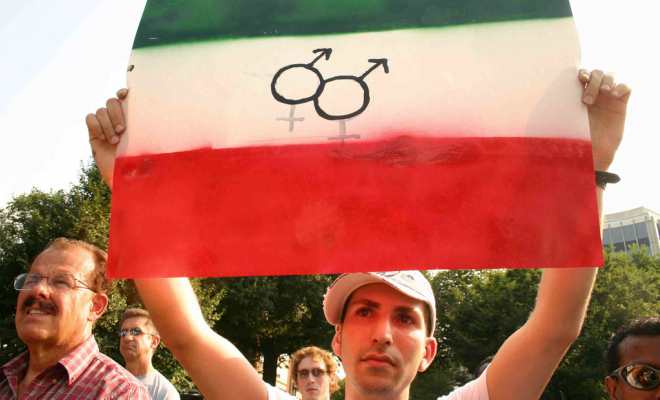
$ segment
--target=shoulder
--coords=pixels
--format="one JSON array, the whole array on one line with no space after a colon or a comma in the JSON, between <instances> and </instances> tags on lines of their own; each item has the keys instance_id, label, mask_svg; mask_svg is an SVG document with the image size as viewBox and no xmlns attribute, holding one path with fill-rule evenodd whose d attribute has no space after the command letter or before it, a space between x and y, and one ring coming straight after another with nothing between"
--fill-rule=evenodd
<instances>
[{"instance_id":1,"label":"shoulder","mask_svg":"<svg viewBox=\"0 0 660 400\"><path fill-rule=\"evenodd\" d=\"M264 382L265 387L266 385L268 396L267 400L297 400L297 398L287 393Z\"/></svg>"},{"instance_id":2,"label":"shoulder","mask_svg":"<svg viewBox=\"0 0 660 400\"><path fill-rule=\"evenodd\" d=\"M88 379L96 381L99 386L100 392L104 393L104 398L115 398L128 395L137 399L149 398L146 387L135 377L128 371L112 359L101 353L97 353L88 367Z\"/></svg>"},{"instance_id":3,"label":"shoulder","mask_svg":"<svg viewBox=\"0 0 660 400\"><path fill-rule=\"evenodd\" d=\"M487 369L476 379L467 383L463 386L456 389L449 394L448 395L439 397L438 400L489 400L487 384Z\"/></svg>"},{"instance_id":4,"label":"shoulder","mask_svg":"<svg viewBox=\"0 0 660 400\"><path fill-rule=\"evenodd\" d=\"M158 390L158 394L159 398L171 400L178 399L181 397L175 387L166 377L156 370L154 373L154 380L157 381Z\"/></svg>"}]
</instances>

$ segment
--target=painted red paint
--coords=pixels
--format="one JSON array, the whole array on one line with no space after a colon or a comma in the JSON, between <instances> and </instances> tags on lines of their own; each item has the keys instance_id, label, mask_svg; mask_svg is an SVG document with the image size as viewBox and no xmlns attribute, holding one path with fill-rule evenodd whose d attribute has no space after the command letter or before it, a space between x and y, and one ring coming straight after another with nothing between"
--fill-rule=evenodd
<instances>
[{"instance_id":1,"label":"painted red paint","mask_svg":"<svg viewBox=\"0 0 660 400\"><path fill-rule=\"evenodd\" d=\"M118 158L115 169L111 224L109 271L113 277L278 275L372 270L448 268L516 268L592 266L602 264L590 143L581 140L529 138L422 138L395 134L391 139L372 142L337 143L225 149L204 149L177 153Z\"/></svg>"}]
</instances>

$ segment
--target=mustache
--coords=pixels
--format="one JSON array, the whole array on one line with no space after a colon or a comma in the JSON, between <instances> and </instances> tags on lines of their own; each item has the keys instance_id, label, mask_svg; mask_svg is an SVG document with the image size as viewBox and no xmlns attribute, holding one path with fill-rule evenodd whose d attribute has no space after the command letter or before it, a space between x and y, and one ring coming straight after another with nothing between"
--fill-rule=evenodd
<instances>
[{"instance_id":1,"label":"mustache","mask_svg":"<svg viewBox=\"0 0 660 400\"><path fill-rule=\"evenodd\" d=\"M30 296L24 300L21 306L21 310L24 311L27 309L32 307L37 303L37 309L48 313L56 313L57 309L55 305L51 302L46 301L38 299L36 296Z\"/></svg>"}]
</instances>

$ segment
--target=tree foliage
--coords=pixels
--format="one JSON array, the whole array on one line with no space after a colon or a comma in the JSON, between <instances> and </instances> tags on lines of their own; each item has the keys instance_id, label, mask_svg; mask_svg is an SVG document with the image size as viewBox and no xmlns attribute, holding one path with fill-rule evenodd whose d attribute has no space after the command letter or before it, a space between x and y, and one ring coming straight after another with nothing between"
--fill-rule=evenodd
<instances>
[{"instance_id":1,"label":"tree foliage","mask_svg":"<svg viewBox=\"0 0 660 400\"><path fill-rule=\"evenodd\" d=\"M441 386L439 378L425 379L424 374L418 377L411 392L411 399L420 399L430 398L426 393L444 394L473 377L466 371L473 371L484 358L495 353L504 340L525 322L534 305L540 272L536 270L492 270L488 271L441 271L434 276L432 283L437 298L439 320L438 324L439 356L426 374L438 374L437 369L451 369L448 385ZM604 375L604 353L610 336L618 327L635 318L660 315L660 257L651 257L646 249L636 249L631 254L607 252L605 266L599 272L586 319L581 335L571 348L543 394L545 399L580 398L598 399L605 398L602 383ZM416 392L425 393L417 397Z\"/></svg>"},{"instance_id":2,"label":"tree foliage","mask_svg":"<svg viewBox=\"0 0 660 400\"><path fill-rule=\"evenodd\" d=\"M321 307L323 295L334 277L327 275L310 275L304 276L232 278L216 280L216 285L227 292L222 305L228 318L222 318L214 325L216 330L231 341L255 364L263 356L263 378L271 384L275 383L278 355L285 353L290 354L301 347L313 345L329 348L333 330L325 321Z\"/></svg>"}]
</instances>

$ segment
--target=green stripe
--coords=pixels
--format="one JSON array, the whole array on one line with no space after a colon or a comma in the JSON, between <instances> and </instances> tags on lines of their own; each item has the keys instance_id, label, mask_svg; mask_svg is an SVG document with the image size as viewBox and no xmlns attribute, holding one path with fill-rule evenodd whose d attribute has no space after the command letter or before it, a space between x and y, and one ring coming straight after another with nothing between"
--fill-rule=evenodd
<instances>
[{"instance_id":1,"label":"green stripe","mask_svg":"<svg viewBox=\"0 0 660 400\"><path fill-rule=\"evenodd\" d=\"M349 33L410 28L435 27L477 23L565 17L572 15L568 0L148 0L134 44L134 48L201 40L292 35L309 35Z\"/></svg>"}]
</instances>

